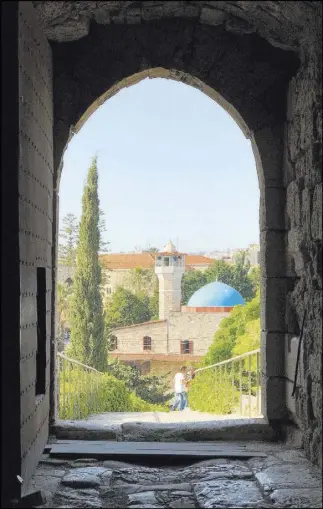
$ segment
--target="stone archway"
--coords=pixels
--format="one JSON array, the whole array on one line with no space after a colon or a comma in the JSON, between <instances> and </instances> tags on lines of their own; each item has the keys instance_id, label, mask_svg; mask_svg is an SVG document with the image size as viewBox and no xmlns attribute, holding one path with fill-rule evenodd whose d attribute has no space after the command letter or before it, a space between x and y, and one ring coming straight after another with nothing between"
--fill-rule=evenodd
<instances>
[{"instance_id":1,"label":"stone archway","mask_svg":"<svg viewBox=\"0 0 323 509\"><path fill-rule=\"evenodd\" d=\"M98 47L98 39L101 43L101 51L113 45L113 38L99 27L94 30L92 45L84 39L74 43L53 46L54 63L60 71L55 85L56 121L54 125L57 178L56 188L58 192L61 167L58 161L67 142L78 131L93 112L105 101L119 91L146 78L163 78L176 80L197 88L221 105L239 125L246 137L251 139L256 159L261 199L261 223L262 311L262 356L263 376L262 407L267 418L271 420L281 419L286 416L285 394L283 381L284 365L274 360L284 358L284 327L285 289L284 216L285 196L282 177L283 145L283 101L290 76L295 69L296 60L294 66L286 65L286 54L280 50L275 50L262 40L263 50L255 53L254 47L258 37L252 34L239 51L239 36L226 33L222 28L211 36L203 27L200 31L190 23L176 21L171 32L177 41L182 39L183 50L177 49L180 59L168 50L166 55L158 55L160 37L166 29L158 23L155 28L156 61L169 63L170 69L163 67L150 67L145 55L149 48L138 47L137 56L120 68L120 58L117 51L108 59L124 77L115 84L114 80L115 70L98 64L103 60L93 58L93 49ZM188 50L187 31L195 34L197 49L201 43L206 55L216 48L218 60L213 61L214 72L208 77L204 69L205 62L201 57L190 63L184 56ZM251 73L242 87L238 80L236 87L231 84L235 73L232 67L232 57L242 73L244 66ZM84 88L78 91L75 98L71 95L78 72L84 81ZM67 53L73 61L72 70L67 64ZM130 76L126 73L129 67L138 71ZM267 50L271 53L269 60L263 56ZM232 53L229 57L225 50L229 47ZM95 97L98 90L103 91L100 97ZM258 67L253 61L258 54ZM107 81L113 85L106 90ZM216 45L217 37L223 46ZM95 87L91 85L94 76ZM147 44L152 35L150 31Z\"/></svg>"},{"instance_id":2,"label":"stone archway","mask_svg":"<svg viewBox=\"0 0 323 509\"><path fill-rule=\"evenodd\" d=\"M261 202L263 305L262 322L266 377L267 417L282 419L286 409L284 392L286 383L288 409L303 431L307 455L316 459L321 437L320 405L318 400L321 366L320 312L322 307L318 293L322 287L320 267L321 226L318 218L321 208L320 148L321 144L321 72L320 61L321 7L319 2L131 2L90 2L74 3L34 2L47 36L52 42L54 64L55 140L55 186L58 191L60 159L69 137L84 114L108 90L116 91L123 81L144 71L163 68L194 78L217 92L242 118L254 143L255 156L260 174L260 185L264 190ZM309 310L311 324L307 324L301 359L303 377L294 403L290 398L295 364L290 340L294 334L298 336L305 303L316 302ZM288 359L283 366L284 353Z\"/></svg>"}]
</instances>

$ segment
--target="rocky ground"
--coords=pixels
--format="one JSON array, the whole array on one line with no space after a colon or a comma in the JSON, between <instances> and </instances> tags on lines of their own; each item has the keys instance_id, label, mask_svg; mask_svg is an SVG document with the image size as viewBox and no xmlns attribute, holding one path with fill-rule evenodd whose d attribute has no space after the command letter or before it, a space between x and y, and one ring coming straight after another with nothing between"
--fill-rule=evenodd
<instances>
[{"instance_id":1,"label":"rocky ground","mask_svg":"<svg viewBox=\"0 0 323 509\"><path fill-rule=\"evenodd\" d=\"M48 502L41 507L60 508L115 508L128 507L132 509L139 508L254 508L278 507L285 508L322 508L322 488L320 472L304 456L302 450L293 450L284 445L274 444L262 444L257 442L254 450L261 450L267 453L267 457L239 460L221 458L202 461L184 466L171 466L149 467L114 461L98 461L94 459L54 459L47 455L43 456L33 479L31 489L42 489Z\"/></svg>"}]
</instances>

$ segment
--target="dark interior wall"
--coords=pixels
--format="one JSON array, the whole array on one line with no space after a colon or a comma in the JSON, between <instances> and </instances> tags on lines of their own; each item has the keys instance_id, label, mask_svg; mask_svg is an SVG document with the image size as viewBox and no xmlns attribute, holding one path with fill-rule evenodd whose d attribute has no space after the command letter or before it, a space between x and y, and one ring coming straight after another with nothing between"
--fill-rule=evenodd
<instances>
[{"instance_id":1,"label":"dark interior wall","mask_svg":"<svg viewBox=\"0 0 323 509\"><path fill-rule=\"evenodd\" d=\"M52 61L51 50L46 38L40 28L36 14L30 2L19 2L19 187L19 247L20 269L20 398L21 406L20 416L21 434L21 475L24 481L22 487L23 495L28 488L28 483L34 472L47 440L49 423L50 352L51 324L52 247L53 227L53 156L52 135L53 127L52 78Z\"/></svg>"},{"instance_id":2,"label":"dark interior wall","mask_svg":"<svg viewBox=\"0 0 323 509\"><path fill-rule=\"evenodd\" d=\"M20 484L16 477L21 474L20 457L20 372L19 367L20 345L19 337L20 321L20 303L19 238L18 184L19 150L18 67L18 2L2 2L1 7L1 133L2 140L1 161L1 244L2 248L1 265L1 414L2 418L1 429L1 507L8 507L9 501L20 496Z\"/></svg>"},{"instance_id":3,"label":"dark interior wall","mask_svg":"<svg viewBox=\"0 0 323 509\"><path fill-rule=\"evenodd\" d=\"M195 86L192 82L192 77L197 78L217 92L230 105L234 107L252 132L271 126L284 123L286 115L286 91L288 82L297 64L297 57L292 53L277 49L255 34L241 36L226 31L223 26L207 26L199 24L195 20L178 18L151 22L146 24L132 25L98 25L93 23L89 35L79 40L66 43L52 43L54 72L54 103L55 169L57 170L64 149L68 139L70 127L74 126L99 97L113 87L119 89L126 85L121 82L139 72L151 69L160 68L173 71L173 78ZM176 72L187 74L181 78L176 76Z\"/></svg>"},{"instance_id":4,"label":"dark interior wall","mask_svg":"<svg viewBox=\"0 0 323 509\"><path fill-rule=\"evenodd\" d=\"M294 380L296 356L299 341L292 339L299 336L305 311L304 333L300 347L299 373L295 398L292 397L293 381L287 382L287 399L288 407L301 429L305 451L311 460L322 465L322 41L322 19L318 16L310 38L304 42L301 48L301 65L297 74L291 81L288 93L288 113L285 144L285 183L287 194L286 219L288 232L287 239L287 257L290 282L287 303L286 323L288 328L286 343L287 358L291 357L292 361L287 367L289 380Z\"/></svg>"}]
</instances>

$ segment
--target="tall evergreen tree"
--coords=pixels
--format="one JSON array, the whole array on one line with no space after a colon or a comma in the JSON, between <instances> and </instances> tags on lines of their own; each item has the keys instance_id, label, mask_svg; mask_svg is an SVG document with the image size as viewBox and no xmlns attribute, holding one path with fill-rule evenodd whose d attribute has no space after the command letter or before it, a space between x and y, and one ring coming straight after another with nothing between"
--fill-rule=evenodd
<instances>
[{"instance_id":1,"label":"tall evergreen tree","mask_svg":"<svg viewBox=\"0 0 323 509\"><path fill-rule=\"evenodd\" d=\"M63 225L59 233L59 240L58 253L59 263L66 266L75 267L76 263L76 248L78 240L79 231L79 227L77 218L74 214L70 213L63 217Z\"/></svg>"},{"instance_id":2,"label":"tall evergreen tree","mask_svg":"<svg viewBox=\"0 0 323 509\"><path fill-rule=\"evenodd\" d=\"M101 371L106 370L107 356L107 349L105 337L102 299L100 288L102 275L98 255L100 244L100 232L99 228L100 214L98 192L98 177L97 160L95 156L92 161L83 193L82 202L82 214L79 229L79 236L77 248L77 266L75 272L73 294L71 309L71 341L69 353L72 357Z\"/></svg>"}]
</instances>

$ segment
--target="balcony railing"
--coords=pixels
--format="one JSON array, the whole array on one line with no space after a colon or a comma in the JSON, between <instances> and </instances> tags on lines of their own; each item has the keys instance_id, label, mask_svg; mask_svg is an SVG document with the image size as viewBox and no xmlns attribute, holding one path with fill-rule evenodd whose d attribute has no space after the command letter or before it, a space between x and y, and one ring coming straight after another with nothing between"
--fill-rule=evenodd
<instances>
[{"instance_id":1,"label":"balcony railing","mask_svg":"<svg viewBox=\"0 0 323 509\"><path fill-rule=\"evenodd\" d=\"M261 416L261 399L260 395L261 381L260 356L260 350L258 349L249 352L209 366L197 369L194 373L197 375L205 373L208 379L207 382L213 392L215 397L222 395L221 401L222 413L229 413L226 409L230 408L230 413L234 413L243 416L254 417Z\"/></svg>"},{"instance_id":2,"label":"balcony railing","mask_svg":"<svg viewBox=\"0 0 323 509\"><path fill-rule=\"evenodd\" d=\"M102 373L82 363L68 357L61 353L56 353L57 368L58 398L58 412L59 418L63 420L70 419L81 419L91 414L100 413L102 404L100 397L100 380Z\"/></svg>"}]
</instances>

